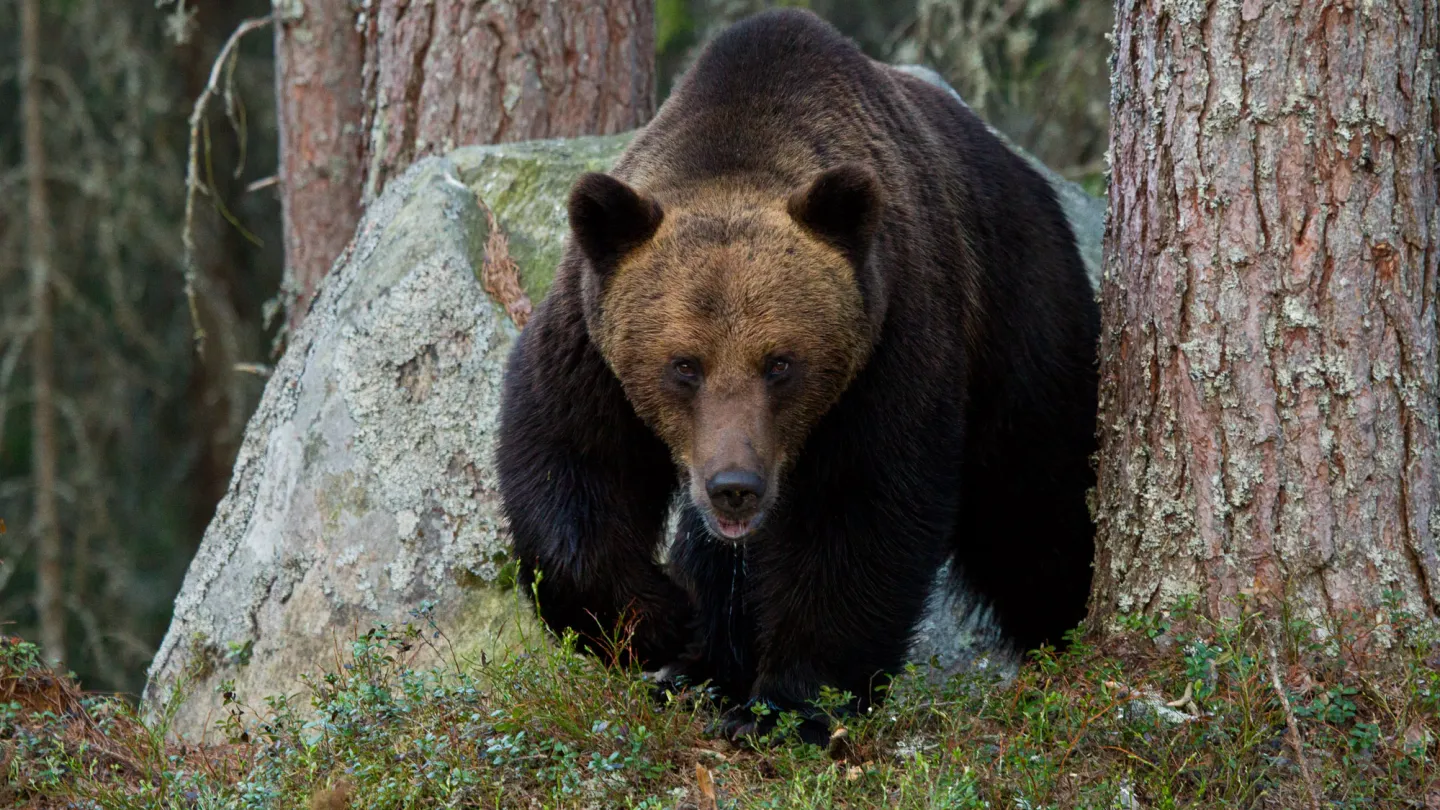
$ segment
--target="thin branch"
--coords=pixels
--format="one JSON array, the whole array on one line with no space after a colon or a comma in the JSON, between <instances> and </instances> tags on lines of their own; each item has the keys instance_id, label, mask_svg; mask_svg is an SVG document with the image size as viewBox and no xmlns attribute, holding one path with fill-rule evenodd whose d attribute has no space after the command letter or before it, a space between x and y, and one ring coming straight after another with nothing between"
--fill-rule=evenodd
<instances>
[{"instance_id":1,"label":"thin branch","mask_svg":"<svg viewBox=\"0 0 1440 810\"><path fill-rule=\"evenodd\" d=\"M194 206L197 193L201 192L199 149L201 141L201 129L209 102L221 90L220 86L222 75L232 53L241 39L247 34L271 24L273 15L245 20L232 33L212 65L206 85L195 102L189 121L189 140L186 183L186 196L182 235L184 260L185 294L194 332L197 353L202 349L206 335L200 319L196 295L196 268L194 233Z\"/></svg>"},{"instance_id":2,"label":"thin branch","mask_svg":"<svg viewBox=\"0 0 1440 810\"><path fill-rule=\"evenodd\" d=\"M250 193L256 192L266 188L278 185L280 183L280 179L278 175L271 175L266 177L255 180L246 186L245 192Z\"/></svg>"},{"instance_id":3,"label":"thin branch","mask_svg":"<svg viewBox=\"0 0 1440 810\"><path fill-rule=\"evenodd\" d=\"M273 367L263 364L243 362L233 364L233 371L240 373L249 373L264 379L268 379L273 372Z\"/></svg>"},{"instance_id":4,"label":"thin branch","mask_svg":"<svg viewBox=\"0 0 1440 810\"><path fill-rule=\"evenodd\" d=\"M4 433L11 380L18 365L20 357L27 345L33 324L27 319L26 323L0 357L0 447L4 447Z\"/></svg>"},{"instance_id":5,"label":"thin branch","mask_svg":"<svg viewBox=\"0 0 1440 810\"><path fill-rule=\"evenodd\" d=\"M1273 641L1267 643L1269 673L1271 677L1271 683L1279 699L1287 721L1289 740L1293 748L1301 775L1309 794L1311 810L1320 810L1321 805L1318 792L1304 752L1304 745L1295 716L1279 674L1277 653Z\"/></svg>"}]
</instances>

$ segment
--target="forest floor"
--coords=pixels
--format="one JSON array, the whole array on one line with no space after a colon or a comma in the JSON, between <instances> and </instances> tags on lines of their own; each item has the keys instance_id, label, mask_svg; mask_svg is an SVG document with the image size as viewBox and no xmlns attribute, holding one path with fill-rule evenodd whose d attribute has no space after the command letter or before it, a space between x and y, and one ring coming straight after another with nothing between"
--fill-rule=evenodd
<instances>
[{"instance_id":1,"label":"forest floor","mask_svg":"<svg viewBox=\"0 0 1440 810\"><path fill-rule=\"evenodd\" d=\"M1215 624L1193 617L1182 607L1163 621L1138 624L1100 646L1078 639L1066 652L1039 651L1006 683L979 672L937 684L910 672L887 701L867 716L839 718L844 729L826 749L780 738L738 748L704 734L714 710L703 704L659 706L644 680L559 644L472 666L417 669L409 664L419 646L448 644L422 617L402 628L378 628L353 641L336 670L298 685L294 698L272 697L253 707L231 693L219 743L198 748L167 740L164 721L146 722L123 699L85 693L40 665L35 646L12 639L0 643L0 808L418 808L427 807L602 808L1079 808L1440 808L1440 633L1392 610L1388 639L1339 632L1316 644L1311 627L1267 625L1256 613Z\"/></svg>"}]
</instances>

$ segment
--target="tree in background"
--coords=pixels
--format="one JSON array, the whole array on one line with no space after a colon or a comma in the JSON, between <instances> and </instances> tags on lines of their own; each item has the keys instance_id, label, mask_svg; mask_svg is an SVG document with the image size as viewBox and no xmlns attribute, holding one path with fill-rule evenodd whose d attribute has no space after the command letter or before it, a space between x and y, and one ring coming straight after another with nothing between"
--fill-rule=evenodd
<instances>
[{"instance_id":1,"label":"tree in background","mask_svg":"<svg viewBox=\"0 0 1440 810\"><path fill-rule=\"evenodd\" d=\"M1104 193L1103 161L1108 142L1109 49L1104 41L1113 24L1113 3L1090 0L916 0L913 17L895 34L891 60L921 62L936 67L983 118L1072 180L1083 182L1096 194Z\"/></svg>"},{"instance_id":2,"label":"tree in background","mask_svg":"<svg viewBox=\"0 0 1440 810\"><path fill-rule=\"evenodd\" d=\"M8 530L0 538L0 631L58 646L51 632L40 632L44 612L63 634L64 661L94 688L138 691L146 665L168 621L175 589L226 484L242 427L261 390L256 376L235 371L234 363L265 357L260 310L279 282L278 206L270 195L245 191L260 167L274 165L274 149L252 133L275 129L267 108L271 58L266 41L241 53L235 72L238 98L263 98L248 115L252 136L246 161L220 110L211 137L213 198L266 247L257 247L209 204L196 213L201 316L213 338L196 357L180 268L180 237L187 113L221 42L243 13L264 13L268 0L203 5L171 29L151 0L117 2L35 2L35 27L21 26L21 4L0 2L0 107L18 114L0 117L0 366L0 515ZM51 363L40 361L34 340L28 246L46 242L27 214L30 187L44 192L50 232L44 296L50 311ZM20 34L33 32L41 59L35 82L21 84ZM27 157L25 87L40 124L43 166ZM50 369L51 436L34 428L44 399L34 382ZM33 521L48 489L56 502L54 532ZM36 469L47 454L52 459L53 487ZM37 600L42 575L60 586ZM188 32L186 45L175 47L173 31Z\"/></svg>"},{"instance_id":3,"label":"tree in background","mask_svg":"<svg viewBox=\"0 0 1440 810\"><path fill-rule=\"evenodd\" d=\"M1231 614L1241 595L1332 633L1356 619L1362 638L1385 629L1391 599L1419 617L1440 615L1440 299L1440 209L1437 205L1437 133L1440 129L1440 2L1424 0L1345 4L1270 2L1175 5L1129 0L1118 5L1113 103L1113 168L1104 278L1097 558L1090 624L1104 627L1121 615L1157 615L1183 595L1196 595L1205 615Z\"/></svg>"},{"instance_id":4,"label":"tree in background","mask_svg":"<svg viewBox=\"0 0 1440 810\"><path fill-rule=\"evenodd\" d=\"M653 1L515 0L478 4L456 0L414 4L408 0L378 0L357 13L349 0L322 0L301 5L276 4L277 98L280 110L281 186L285 212L287 308L291 330L299 325L325 273L353 234L364 203L374 199L388 181L420 157L463 145L622 132L643 125L655 111Z\"/></svg>"},{"instance_id":5,"label":"tree in background","mask_svg":"<svg viewBox=\"0 0 1440 810\"><path fill-rule=\"evenodd\" d=\"M360 122L364 110L362 92L363 38L351 0L310 0L304 3L276 3L274 42L280 164L277 170L282 207L285 265L282 293L289 332L298 327L326 272L352 236L361 214L363 132Z\"/></svg>"},{"instance_id":6,"label":"tree in background","mask_svg":"<svg viewBox=\"0 0 1440 810\"><path fill-rule=\"evenodd\" d=\"M30 535L37 548L38 565L35 607L40 627L40 642L48 659L57 665L65 658L65 611L63 603L63 553L57 505L57 491L54 385L54 335L51 271L54 244L47 189L48 164L41 107L41 76L39 0L23 0L21 7L21 85L27 195L28 230L26 237L30 298L26 336L31 346L32 480L33 516Z\"/></svg>"}]
</instances>

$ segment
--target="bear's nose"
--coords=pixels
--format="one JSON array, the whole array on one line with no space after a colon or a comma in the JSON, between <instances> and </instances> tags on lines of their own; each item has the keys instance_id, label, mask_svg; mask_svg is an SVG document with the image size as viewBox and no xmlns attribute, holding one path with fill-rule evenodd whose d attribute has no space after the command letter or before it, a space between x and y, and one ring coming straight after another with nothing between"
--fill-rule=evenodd
<instances>
[{"instance_id":1,"label":"bear's nose","mask_svg":"<svg viewBox=\"0 0 1440 810\"><path fill-rule=\"evenodd\" d=\"M759 475L753 472L741 470L730 470L717 473L706 482L707 493L714 507L725 516L738 519L746 518L757 509L765 489L765 482Z\"/></svg>"}]
</instances>

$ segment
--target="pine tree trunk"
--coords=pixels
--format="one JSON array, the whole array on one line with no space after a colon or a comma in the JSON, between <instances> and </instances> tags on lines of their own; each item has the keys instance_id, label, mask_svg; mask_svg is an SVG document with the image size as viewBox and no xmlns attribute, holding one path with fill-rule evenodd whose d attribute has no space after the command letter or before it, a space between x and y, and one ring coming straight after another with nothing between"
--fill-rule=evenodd
<instances>
[{"instance_id":1,"label":"pine tree trunk","mask_svg":"<svg viewBox=\"0 0 1440 810\"><path fill-rule=\"evenodd\" d=\"M364 58L363 41L350 0L306 0L302 3L276 1L275 47L282 214L286 261L284 297L291 335L304 318L321 280L353 234L361 213L363 133L360 126L363 110L361 75Z\"/></svg>"},{"instance_id":2,"label":"pine tree trunk","mask_svg":"<svg viewBox=\"0 0 1440 810\"><path fill-rule=\"evenodd\" d=\"M55 426L53 293L50 275L53 256L53 236L46 184L48 174L44 125L41 104L39 0L24 0L21 7L22 109L28 193L28 253L31 327L29 335L33 383L31 442L34 494L34 518L30 535L38 550L36 605L41 647L46 659L59 666L65 659L64 565L57 504L57 454Z\"/></svg>"},{"instance_id":3,"label":"pine tree trunk","mask_svg":"<svg viewBox=\"0 0 1440 810\"><path fill-rule=\"evenodd\" d=\"M1104 276L1097 559L1089 625L1104 628L1120 614L1155 614L1188 593L1208 616L1230 615L1240 594L1314 622L1323 634L1356 617L1374 628L1389 593L1416 616L1436 616L1440 587L1440 409L1437 282L1440 253L1436 133L1440 126L1440 1L1382 0L1373 3L1254 0L1215 4L1124 0L1117 6L1112 101L1112 174Z\"/></svg>"},{"instance_id":4,"label":"pine tree trunk","mask_svg":"<svg viewBox=\"0 0 1440 810\"><path fill-rule=\"evenodd\" d=\"M643 125L654 112L654 0L498 0L479 4L460 0L373 0L357 15L350 0L307 0L299 16L278 1L277 47L287 265L291 329L299 325L319 283L354 231L363 203L373 200L390 180L419 158L463 145L622 132Z\"/></svg>"},{"instance_id":5,"label":"pine tree trunk","mask_svg":"<svg viewBox=\"0 0 1440 810\"><path fill-rule=\"evenodd\" d=\"M365 86L367 135L365 200L373 200L390 180L418 158L464 145L618 133L644 125L654 113L654 1L648 0L509 0L481 3L379 0L366 20Z\"/></svg>"}]
</instances>

